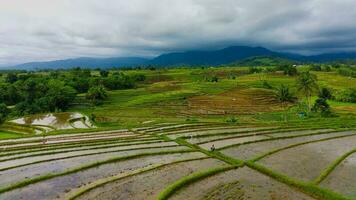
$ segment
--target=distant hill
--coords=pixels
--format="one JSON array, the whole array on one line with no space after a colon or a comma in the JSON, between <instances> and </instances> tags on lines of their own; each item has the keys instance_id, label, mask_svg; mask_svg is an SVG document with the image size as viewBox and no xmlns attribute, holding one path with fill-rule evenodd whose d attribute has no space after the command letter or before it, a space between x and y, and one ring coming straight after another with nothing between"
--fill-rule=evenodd
<instances>
[{"instance_id":1,"label":"distant hill","mask_svg":"<svg viewBox=\"0 0 356 200\"><path fill-rule=\"evenodd\" d=\"M151 59L136 57L124 57L102 58L93 58L87 57L71 59L42 62L36 62L26 63L10 67L12 69L56 69L61 68L63 69L75 67L91 68L130 67L141 65L170 66L179 66L186 65L190 66L199 65L207 65L216 66L226 64L236 63L242 65L264 65L274 63L287 62L322 62L352 59L356 59L356 52L346 53L333 53L310 56L302 56L304 55L277 52L261 47L236 46L232 46L223 49L210 51L207 50L179 52L163 54Z\"/></svg>"},{"instance_id":2,"label":"distant hill","mask_svg":"<svg viewBox=\"0 0 356 200\"><path fill-rule=\"evenodd\" d=\"M137 65L143 64L147 62L148 60L144 58L134 57L124 57L102 58L97 58L84 57L80 58L62 60L58 60L45 62L34 62L26 63L14 66L17 69L63 69L76 67L91 68L95 68L99 67L103 68L116 67L121 67Z\"/></svg>"},{"instance_id":3,"label":"distant hill","mask_svg":"<svg viewBox=\"0 0 356 200\"><path fill-rule=\"evenodd\" d=\"M243 59L250 57L261 56L279 56L279 53L274 52L262 47L233 46L219 50L213 51L190 51L178 53L173 53L163 54L149 61L150 64L159 65L218 65L230 63Z\"/></svg>"},{"instance_id":4,"label":"distant hill","mask_svg":"<svg viewBox=\"0 0 356 200\"><path fill-rule=\"evenodd\" d=\"M297 61L292 60L275 56L258 56L256 57L250 57L233 63L230 65L247 66L274 66L284 64L289 64L287 65L295 64Z\"/></svg>"}]
</instances>

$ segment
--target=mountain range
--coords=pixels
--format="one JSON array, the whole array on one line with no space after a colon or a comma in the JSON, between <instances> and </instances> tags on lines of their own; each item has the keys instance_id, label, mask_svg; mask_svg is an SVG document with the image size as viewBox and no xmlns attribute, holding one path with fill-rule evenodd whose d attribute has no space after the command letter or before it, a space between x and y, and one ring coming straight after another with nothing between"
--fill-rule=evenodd
<instances>
[{"instance_id":1,"label":"mountain range","mask_svg":"<svg viewBox=\"0 0 356 200\"><path fill-rule=\"evenodd\" d=\"M63 69L75 67L90 68L97 68L122 67L145 66L150 65L159 66L204 65L216 66L226 64L240 62L246 59L250 59L254 57L266 57L287 59L291 61L306 62L322 62L338 60L352 59L356 59L356 52L341 53L332 53L309 56L272 51L263 47L235 46L231 46L226 48L218 50L203 50L167 53L150 59L138 57L123 57L101 58L96 58L86 57L70 59L41 62L34 62L26 63L9 67L7 68L16 69Z\"/></svg>"}]
</instances>

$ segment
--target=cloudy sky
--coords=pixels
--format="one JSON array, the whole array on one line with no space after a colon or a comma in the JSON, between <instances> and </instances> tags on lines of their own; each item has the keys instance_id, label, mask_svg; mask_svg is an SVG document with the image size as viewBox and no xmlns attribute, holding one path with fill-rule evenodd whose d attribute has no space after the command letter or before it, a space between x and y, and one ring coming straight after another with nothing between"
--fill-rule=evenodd
<instances>
[{"instance_id":1,"label":"cloudy sky","mask_svg":"<svg viewBox=\"0 0 356 200\"><path fill-rule=\"evenodd\" d=\"M0 65L78 57L86 56L95 57L126 56L153 56L161 53L194 49L216 49L231 45L240 45L263 46L274 50L296 52L307 54L313 54L321 52L348 51L356 50L356 0L350 0L0 0Z\"/></svg>"}]
</instances>

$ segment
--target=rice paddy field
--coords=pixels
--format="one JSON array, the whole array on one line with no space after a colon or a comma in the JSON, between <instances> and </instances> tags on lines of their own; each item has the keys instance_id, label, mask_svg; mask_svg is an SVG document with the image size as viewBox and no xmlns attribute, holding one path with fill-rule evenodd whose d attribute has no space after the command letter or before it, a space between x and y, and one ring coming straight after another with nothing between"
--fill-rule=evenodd
<instances>
[{"instance_id":1,"label":"rice paddy field","mask_svg":"<svg viewBox=\"0 0 356 200\"><path fill-rule=\"evenodd\" d=\"M231 199L305 200L314 199L338 200L356 199L356 104L330 101L334 117L323 117L315 115L303 117L297 115L297 104L289 105L287 113L275 99L273 90L263 87L262 81L267 81L273 88L282 83L288 85L297 93L295 86L295 77L286 76L279 72L254 74L247 74L247 68L223 68L195 69L130 70L125 73L142 73L147 77L146 81L134 89L110 91L108 99L101 105L93 107L84 104L72 106L69 112L80 113L81 117L95 114L96 118L92 127L65 129L54 129L50 132L36 133L31 125L15 124L8 122L0 128L0 200L33 200L72 199L85 200L108 199L137 199L141 200L190 199L212 200ZM356 86L356 79L350 79L332 72L316 72L319 85L328 87L335 91ZM209 82L204 78L213 75L218 76L219 82Z\"/></svg>"}]
</instances>

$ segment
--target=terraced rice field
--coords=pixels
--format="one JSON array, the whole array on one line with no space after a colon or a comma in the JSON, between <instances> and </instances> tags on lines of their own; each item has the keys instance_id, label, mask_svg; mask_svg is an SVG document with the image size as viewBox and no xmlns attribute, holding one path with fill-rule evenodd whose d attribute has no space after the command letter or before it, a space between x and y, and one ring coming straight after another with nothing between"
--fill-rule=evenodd
<instances>
[{"instance_id":1,"label":"terraced rice field","mask_svg":"<svg viewBox=\"0 0 356 200\"><path fill-rule=\"evenodd\" d=\"M0 140L0 199L4 200L97 199L165 199L277 199L356 199L356 130L348 129L331 129L296 127L253 127L222 124L163 124L134 129L70 134L7 140ZM213 145L215 150L210 150Z\"/></svg>"}]
</instances>

